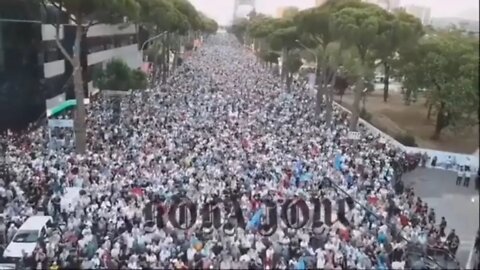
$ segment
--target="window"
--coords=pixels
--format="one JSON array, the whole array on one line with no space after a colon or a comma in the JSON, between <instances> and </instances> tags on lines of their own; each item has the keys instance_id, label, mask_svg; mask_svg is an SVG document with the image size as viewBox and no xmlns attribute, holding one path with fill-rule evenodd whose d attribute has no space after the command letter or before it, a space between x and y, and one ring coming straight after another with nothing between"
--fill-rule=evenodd
<instances>
[{"instance_id":1,"label":"window","mask_svg":"<svg viewBox=\"0 0 480 270\"><path fill-rule=\"evenodd\" d=\"M135 37L136 36L131 34L127 34L125 35L119 35L115 36L115 46L118 47L123 47L128 46L134 43Z\"/></svg>"},{"instance_id":2,"label":"window","mask_svg":"<svg viewBox=\"0 0 480 270\"><path fill-rule=\"evenodd\" d=\"M44 62L46 63L55 61L59 60L59 50L56 48L46 48L44 56Z\"/></svg>"},{"instance_id":3,"label":"window","mask_svg":"<svg viewBox=\"0 0 480 270\"><path fill-rule=\"evenodd\" d=\"M18 231L13 240L12 241L16 243L33 243L37 242L38 238L39 238L38 233L38 231Z\"/></svg>"},{"instance_id":4,"label":"window","mask_svg":"<svg viewBox=\"0 0 480 270\"><path fill-rule=\"evenodd\" d=\"M44 51L44 63L52 62L55 61L63 59L63 56L58 47L55 41L46 41L43 43Z\"/></svg>"},{"instance_id":5,"label":"window","mask_svg":"<svg viewBox=\"0 0 480 270\"><path fill-rule=\"evenodd\" d=\"M89 54L105 50L107 49L106 44L107 46L107 41L105 37L91 37L87 39L88 52Z\"/></svg>"},{"instance_id":6,"label":"window","mask_svg":"<svg viewBox=\"0 0 480 270\"><path fill-rule=\"evenodd\" d=\"M87 39L88 53L91 54L93 53L116 48L128 46L135 43L135 34L129 34L125 35L106 36L96 37L90 37Z\"/></svg>"}]
</instances>

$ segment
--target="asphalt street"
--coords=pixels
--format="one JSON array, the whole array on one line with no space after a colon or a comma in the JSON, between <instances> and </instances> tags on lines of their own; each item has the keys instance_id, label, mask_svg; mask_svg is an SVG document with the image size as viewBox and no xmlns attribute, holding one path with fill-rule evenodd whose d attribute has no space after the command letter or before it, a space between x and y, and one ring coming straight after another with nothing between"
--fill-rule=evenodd
<instances>
[{"instance_id":1,"label":"asphalt street","mask_svg":"<svg viewBox=\"0 0 480 270\"><path fill-rule=\"evenodd\" d=\"M463 267L466 265L471 250L473 246L476 233L479 227L479 196L474 187L474 182L470 180L470 187L456 186L456 173L444 170L425 168L420 168L403 176L406 188L412 184L417 195L427 202L429 206L434 208L437 216L437 223L443 215L447 221L447 228L446 232L449 233L451 229L455 230L460 239L460 245L457 254L457 259Z\"/></svg>"}]
</instances>

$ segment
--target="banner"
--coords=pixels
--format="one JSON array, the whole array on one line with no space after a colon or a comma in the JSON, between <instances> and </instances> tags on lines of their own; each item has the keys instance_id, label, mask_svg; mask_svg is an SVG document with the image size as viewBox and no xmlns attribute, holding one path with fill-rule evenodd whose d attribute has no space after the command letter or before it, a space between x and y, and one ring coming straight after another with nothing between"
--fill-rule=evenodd
<instances>
[{"instance_id":1,"label":"banner","mask_svg":"<svg viewBox=\"0 0 480 270\"><path fill-rule=\"evenodd\" d=\"M359 140L360 138L360 133L355 131L350 131L348 134L348 139L355 140Z\"/></svg>"},{"instance_id":2,"label":"banner","mask_svg":"<svg viewBox=\"0 0 480 270\"><path fill-rule=\"evenodd\" d=\"M72 128L73 126L73 120L71 119L49 119L48 122L48 126L52 128L55 127L68 127Z\"/></svg>"}]
</instances>

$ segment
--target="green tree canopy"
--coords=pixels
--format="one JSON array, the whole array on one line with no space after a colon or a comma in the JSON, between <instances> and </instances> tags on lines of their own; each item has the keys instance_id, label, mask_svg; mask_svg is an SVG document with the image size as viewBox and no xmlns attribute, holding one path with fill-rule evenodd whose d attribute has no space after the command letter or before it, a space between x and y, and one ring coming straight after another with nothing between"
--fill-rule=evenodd
<instances>
[{"instance_id":1,"label":"green tree canopy","mask_svg":"<svg viewBox=\"0 0 480 270\"><path fill-rule=\"evenodd\" d=\"M303 64L303 63L299 54L297 53L290 53L287 58L285 62L287 72L292 73L292 74L298 72L298 71Z\"/></svg>"},{"instance_id":2,"label":"green tree canopy","mask_svg":"<svg viewBox=\"0 0 480 270\"><path fill-rule=\"evenodd\" d=\"M358 78L354 92L354 101L350 126L351 130L356 130L360 111L360 103L361 95L364 89L364 83L374 69L375 57L375 53L378 45L381 39L385 34L384 32L388 30L389 19L391 18L391 14L379 7L375 5L367 3L355 1L341 3L339 10L332 14L330 29L334 35L338 37L344 47L353 47L358 55L360 70L363 74Z\"/></svg>"},{"instance_id":3,"label":"green tree canopy","mask_svg":"<svg viewBox=\"0 0 480 270\"><path fill-rule=\"evenodd\" d=\"M394 62L399 54L405 51L411 50L422 36L424 32L421 21L409 14L402 11L399 11L394 14L388 14L381 25L382 29L380 30L381 34L377 38L377 44L375 50L375 56L383 67L384 77L384 101L386 102L388 98L390 76L392 71L391 69L395 66Z\"/></svg>"},{"instance_id":4,"label":"green tree canopy","mask_svg":"<svg viewBox=\"0 0 480 270\"><path fill-rule=\"evenodd\" d=\"M170 1L178 11L184 15L187 19L191 27L194 31L198 31L202 30L202 23L200 15L193 5L187 0L170 0Z\"/></svg>"},{"instance_id":5,"label":"green tree canopy","mask_svg":"<svg viewBox=\"0 0 480 270\"><path fill-rule=\"evenodd\" d=\"M145 89L147 86L147 82L146 75L142 71L129 68L127 64L121 60L117 59L114 59L107 63L105 70L96 70L94 74L94 85L100 89L105 90L126 91L132 89L136 90L139 89Z\"/></svg>"},{"instance_id":6,"label":"green tree canopy","mask_svg":"<svg viewBox=\"0 0 480 270\"><path fill-rule=\"evenodd\" d=\"M478 61L479 57L478 42L469 37L455 33L441 33L424 37L416 49L408 54L403 54L401 60L404 65L400 70L405 79L405 87L409 87L413 91L420 89L426 89L427 97L436 110L436 126L432 138L438 139L443 129L447 127L461 127L478 124L479 96L479 78Z\"/></svg>"},{"instance_id":7,"label":"green tree canopy","mask_svg":"<svg viewBox=\"0 0 480 270\"><path fill-rule=\"evenodd\" d=\"M218 29L218 25L216 21L205 16L204 14L200 13L201 27L201 31L206 32L204 33L212 34L216 33Z\"/></svg>"},{"instance_id":8,"label":"green tree canopy","mask_svg":"<svg viewBox=\"0 0 480 270\"><path fill-rule=\"evenodd\" d=\"M248 26L248 31L251 36L255 38L266 38L274 29L274 19L270 17L265 17L261 16L263 17L256 17L252 19Z\"/></svg>"},{"instance_id":9,"label":"green tree canopy","mask_svg":"<svg viewBox=\"0 0 480 270\"><path fill-rule=\"evenodd\" d=\"M249 26L249 20L245 18L239 18L241 19L237 19L228 30L231 33L242 43L244 43L245 35Z\"/></svg>"},{"instance_id":10,"label":"green tree canopy","mask_svg":"<svg viewBox=\"0 0 480 270\"><path fill-rule=\"evenodd\" d=\"M272 22L272 26L273 32L269 35L270 44L272 49L278 51L283 49L290 50L298 47L297 41L299 37L299 32L298 34L297 28L294 22L293 18L283 18L281 19L276 19Z\"/></svg>"}]
</instances>

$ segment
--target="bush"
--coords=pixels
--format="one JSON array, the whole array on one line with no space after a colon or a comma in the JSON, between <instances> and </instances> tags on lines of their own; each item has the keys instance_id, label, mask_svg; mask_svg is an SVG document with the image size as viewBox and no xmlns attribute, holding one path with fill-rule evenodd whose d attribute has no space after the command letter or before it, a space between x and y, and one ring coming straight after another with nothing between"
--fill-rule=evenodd
<instances>
[{"instance_id":1,"label":"bush","mask_svg":"<svg viewBox=\"0 0 480 270\"><path fill-rule=\"evenodd\" d=\"M394 137L397 141L406 146L413 147L417 147L418 145L416 144L415 137L408 133L404 133L402 134L398 134L398 135Z\"/></svg>"},{"instance_id":2,"label":"bush","mask_svg":"<svg viewBox=\"0 0 480 270\"><path fill-rule=\"evenodd\" d=\"M101 90L106 90L127 91L131 89L145 89L147 86L147 79L145 74L140 70L135 70L130 68L126 63L121 60L115 59L109 62L104 70L95 70L93 76L94 86L98 87Z\"/></svg>"}]
</instances>

